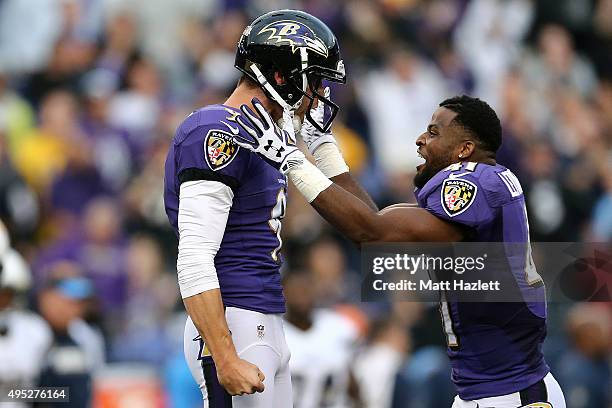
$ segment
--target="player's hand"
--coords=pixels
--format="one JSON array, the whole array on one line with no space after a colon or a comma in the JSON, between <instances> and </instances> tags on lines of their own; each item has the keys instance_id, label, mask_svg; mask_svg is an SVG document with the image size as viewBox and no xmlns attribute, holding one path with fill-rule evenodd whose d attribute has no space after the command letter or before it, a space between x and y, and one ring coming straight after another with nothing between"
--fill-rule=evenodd
<instances>
[{"instance_id":1,"label":"player's hand","mask_svg":"<svg viewBox=\"0 0 612 408\"><path fill-rule=\"evenodd\" d=\"M217 375L219 382L231 396L239 395L252 394L256 392L263 392L265 387L263 382L266 378L257 366L237 357L228 361L217 365Z\"/></svg>"},{"instance_id":2,"label":"player's hand","mask_svg":"<svg viewBox=\"0 0 612 408\"><path fill-rule=\"evenodd\" d=\"M315 127L309 120L305 120L301 129L300 134L311 154L315 152L318 147L325 143L332 143L336 144L336 141L332 133L331 128L326 132L322 132ZM312 108L310 112L311 118L316 121L319 125L323 126L323 121L325 112L324 108L324 104L319 102L316 107ZM330 96L330 88L326 87L324 90L324 96L329 99Z\"/></svg>"},{"instance_id":3,"label":"player's hand","mask_svg":"<svg viewBox=\"0 0 612 408\"><path fill-rule=\"evenodd\" d=\"M252 137L249 138L242 135L234 135L235 142L239 145L258 154L285 174L293 167L300 165L304 162L305 157L295 144L295 135L291 134L291 130L284 130L279 128L257 98L253 98L252 101L253 106L258 114L255 114L248 106L243 104L240 109L243 113L236 118L237 123Z\"/></svg>"}]
</instances>

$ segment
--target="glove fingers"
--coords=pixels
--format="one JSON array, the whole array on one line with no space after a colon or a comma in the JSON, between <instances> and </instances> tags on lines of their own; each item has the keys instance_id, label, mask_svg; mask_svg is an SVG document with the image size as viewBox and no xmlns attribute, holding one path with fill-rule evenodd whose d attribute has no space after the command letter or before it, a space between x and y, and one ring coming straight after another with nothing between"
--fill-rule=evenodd
<instances>
[{"instance_id":1,"label":"glove fingers","mask_svg":"<svg viewBox=\"0 0 612 408\"><path fill-rule=\"evenodd\" d=\"M247 106L244 104L239 108L248 121L252 123L252 129L256 131L256 132L260 137L264 133L265 129L264 125L259 118L256 117L254 112Z\"/></svg>"},{"instance_id":2,"label":"glove fingers","mask_svg":"<svg viewBox=\"0 0 612 408\"><path fill-rule=\"evenodd\" d=\"M274 126L274 124L270 115L265 109L261 103L257 98L253 98L252 103L256 110L258 111L260 118L262 118L267 126L265 129L269 129Z\"/></svg>"},{"instance_id":3,"label":"glove fingers","mask_svg":"<svg viewBox=\"0 0 612 408\"><path fill-rule=\"evenodd\" d=\"M240 142L236 136L234 136L234 142L241 147L251 151L255 151L256 149L257 148L253 145L247 142Z\"/></svg>"},{"instance_id":4,"label":"glove fingers","mask_svg":"<svg viewBox=\"0 0 612 408\"><path fill-rule=\"evenodd\" d=\"M251 141L247 138L240 134L234 136L234 138L238 144L240 142L246 143L253 146L257 146L259 143L259 139L260 135L258 134L257 130L250 125L246 123L242 120L241 116L237 116L236 121L240 127L248 133L252 137Z\"/></svg>"},{"instance_id":5,"label":"glove fingers","mask_svg":"<svg viewBox=\"0 0 612 408\"><path fill-rule=\"evenodd\" d=\"M235 135L233 138L234 142L240 146L248 148L249 150L253 150L257 148L257 144L242 137Z\"/></svg>"}]
</instances>

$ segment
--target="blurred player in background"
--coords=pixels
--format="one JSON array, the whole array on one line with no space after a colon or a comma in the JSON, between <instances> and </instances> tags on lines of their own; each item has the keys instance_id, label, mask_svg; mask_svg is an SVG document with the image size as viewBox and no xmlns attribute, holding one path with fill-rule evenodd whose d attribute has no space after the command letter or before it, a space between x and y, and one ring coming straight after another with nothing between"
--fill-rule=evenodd
<instances>
[{"instance_id":1,"label":"blurred player in background","mask_svg":"<svg viewBox=\"0 0 612 408\"><path fill-rule=\"evenodd\" d=\"M27 387L32 387L36 385L42 370L45 356L51 344L52 337L50 328L41 317L20 307L19 299L31 286L31 276L29 268L25 261L14 249L10 248L8 235L4 226L0 221L0 389ZM27 403L13 403L5 402L0 405L8 407L26 407Z\"/></svg>"},{"instance_id":2,"label":"blurred player in background","mask_svg":"<svg viewBox=\"0 0 612 408\"><path fill-rule=\"evenodd\" d=\"M301 270L291 270L283 278L284 290L287 301L287 307L285 331L291 354L290 368L294 399L294 408L314 408L323 407L338 408L350 406L349 400L354 400L356 406L360 406L359 390L352 374L352 366L358 335L357 328L346 318L331 310L323 309L315 310L316 295L314 278L311 273Z\"/></svg>"},{"instance_id":3,"label":"blurred player in background","mask_svg":"<svg viewBox=\"0 0 612 408\"><path fill-rule=\"evenodd\" d=\"M239 107L253 98L259 98L275 119L292 133L294 126L300 126L304 116L322 131L328 130L331 120L321 126L308 117L316 102L330 107L334 116L338 107L318 93L322 79L344 83L345 73L336 38L326 25L306 12L283 10L262 15L245 29L239 41L235 65L243 74L237 87L224 104L204 107L192 113L178 128L167 157L165 168L165 202L167 215L179 239L179 251L177 263L180 290L189 316L185 331L185 355L193 374L209 407L234 405L240 407L291 407L291 387L288 363L289 355L283 331L281 314L285 312L279 269L281 265L281 223L286 207L286 172L292 160L291 150L274 150L279 164L273 167L247 149L241 149L232 139L240 132L239 125L244 119ZM337 182L357 194L366 195L344 171L322 165L328 177L344 174Z\"/></svg>"},{"instance_id":4,"label":"blurred player in background","mask_svg":"<svg viewBox=\"0 0 612 408\"><path fill-rule=\"evenodd\" d=\"M88 307L88 301L93 294L93 286L89 279L79 275L65 276L64 272L70 269L60 261L51 273L51 277L43 289L39 292L37 302L41 316L46 320L51 329L51 342L50 347L42 362L43 366L38 386L43 387L69 387L70 396L69 401L61 404L68 408L89 406L92 402L93 392L93 374L104 367L105 357L105 346L104 339L99 331L84 320ZM40 408L56 406L53 402L39 403Z\"/></svg>"},{"instance_id":5,"label":"blurred player in background","mask_svg":"<svg viewBox=\"0 0 612 408\"><path fill-rule=\"evenodd\" d=\"M512 242L525 243L528 249L517 255L498 268L515 280L522 295L536 301L508 303L467 303L441 301L440 306L452 367L452 379L459 393L452 406L458 408L493 406L497 408L540 407L565 407L564 395L544 359L542 346L546 333L546 305L544 285L533 264L529 242L529 229L522 188L516 176L508 169L496 163L495 156L501 144L501 124L496 114L488 104L476 98L462 96L444 100L433 114L425 132L416 141L418 152L425 162L417 167L415 182L418 207L398 204L377 212L340 186L336 185L306 159L297 148L283 143L286 138L276 136L268 114L253 100L253 105L260 113L259 117L250 114L250 124L240 123L257 143L237 137L240 145L251 149L271 161L276 157L263 147L272 143L278 149L290 150L293 160L287 174L297 188L321 215L350 239L359 244L370 242ZM333 139L332 134L315 130L301 133L306 141L321 138Z\"/></svg>"},{"instance_id":6,"label":"blurred player in background","mask_svg":"<svg viewBox=\"0 0 612 408\"><path fill-rule=\"evenodd\" d=\"M407 330L404 326L391 316L380 319L372 322L369 328L368 339L366 344L357 356L354 362L354 372L361 394L364 408L391 407L393 391L396 381L396 375L409 350L410 342ZM418 375L423 375L421 370Z\"/></svg>"},{"instance_id":7,"label":"blurred player in background","mask_svg":"<svg viewBox=\"0 0 612 408\"><path fill-rule=\"evenodd\" d=\"M567 397L568 407L612 407L612 371L609 366L610 360L609 348L612 341L612 317L610 313L610 305L605 303L579 303L572 306L567 316L566 326L569 336L570 347L560 358L557 375Z\"/></svg>"}]
</instances>

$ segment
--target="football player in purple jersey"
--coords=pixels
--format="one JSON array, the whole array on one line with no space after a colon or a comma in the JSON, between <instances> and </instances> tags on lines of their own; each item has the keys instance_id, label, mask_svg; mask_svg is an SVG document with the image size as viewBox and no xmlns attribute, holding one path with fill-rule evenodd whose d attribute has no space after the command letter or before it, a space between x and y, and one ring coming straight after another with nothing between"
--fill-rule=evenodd
<instances>
[{"instance_id":1,"label":"football player in purple jersey","mask_svg":"<svg viewBox=\"0 0 612 408\"><path fill-rule=\"evenodd\" d=\"M203 394L205 407L292 407L288 351L282 326L281 314L286 311L279 270L282 263L280 229L286 206L286 173L293 164L293 157L298 153L292 140L285 140L280 148L275 144L261 146L274 154L273 162L235 144L233 136L250 136L238 125L246 120L240 106L257 97L260 108L272 113L266 117L288 130L282 134L291 135L302 123L323 133L327 132L338 107L320 93L322 80L344 83L345 73L336 37L325 24L307 13L291 10L281 10L262 15L245 28L238 44L235 65L243 74L235 90L223 104L207 106L193 112L178 127L166 158L164 198L167 216L179 239L177 266L179 286L189 316L185 328L184 347L186 359ZM369 198L347 172L347 166L335 159L331 166L325 156L319 156L320 167L325 174L341 186L367 202ZM326 106L331 113L326 123L316 121L310 116L316 106Z\"/></svg>"},{"instance_id":2,"label":"football player in purple jersey","mask_svg":"<svg viewBox=\"0 0 612 408\"><path fill-rule=\"evenodd\" d=\"M417 140L418 152L425 162L417 168L415 179L417 206L400 204L378 211L336 183L305 159L299 151L293 151L287 174L296 187L323 217L353 241L359 244L371 242L507 242L522 243L529 249L529 230L522 188L515 174L495 161L496 152L501 144L501 126L498 117L488 104L476 98L461 96L444 100L434 113L425 131ZM542 345L546 332L546 310L545 289L528 251L516 259L508 256L503 269L520 290L525 301L502 303L441 302L440 309L452 367L452 378L458 393L452 408L482 407L508 408L529 407L566 407L563 394L542 355ZM263 146L271 145L278 149L295 149L281 142L291 136L277 137L284 132L273 128L271 120L255 100L253 105L259 113L246 115L250 110L246 105L241 108L250 122L241 122L249 137L236 136L237 143L256 152L270 161L276 160ZM308 146L324 139L318 150L324 149L329 164L341 158L330 133L305 125L301 133ZM318 106L313 112L325 109Z\"/></svg>"}]
</instances>

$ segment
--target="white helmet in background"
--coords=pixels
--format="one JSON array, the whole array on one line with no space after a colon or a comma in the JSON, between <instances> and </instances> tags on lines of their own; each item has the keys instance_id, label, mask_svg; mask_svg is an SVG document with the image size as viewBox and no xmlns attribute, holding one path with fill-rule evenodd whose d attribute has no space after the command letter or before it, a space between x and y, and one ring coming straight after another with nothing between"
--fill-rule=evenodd
<instances>
[{"instance_id":1,"label":"white helmet in background","mask_svg":"<svg viewBox=\"0 0 612 408\"><path fill-rule=\"evenodd\" d=\"M21 255L16 251L12 249L8 249L0 259L0 288L10 288L18 292L23 292L28 290L31 285L31 274L29 266Z\"/></svg>"},{"instance_id":2,"label":"white helmet in background","mask_svg":"<svg viewBox=\"0 0 612 408\"><path fill-rule=\"evenodd\" d=\"M27 291L31 285L31 272L27 263L19 253L10 247L10 243L6 227L0 221L0 289L5 288L9 288L19 292Z\"/></svg>"},{"instance_id":3,"label":"white helmet in background","mask_svg":"<svg viewBox=\"0 0 612 408\"><path fill-rule=\"evenodd\" d=\"M0 258L6 252L10 249L10 242L7 229L6 228L4 224L0 220Z\"/></svg>"}]
</instances>

